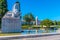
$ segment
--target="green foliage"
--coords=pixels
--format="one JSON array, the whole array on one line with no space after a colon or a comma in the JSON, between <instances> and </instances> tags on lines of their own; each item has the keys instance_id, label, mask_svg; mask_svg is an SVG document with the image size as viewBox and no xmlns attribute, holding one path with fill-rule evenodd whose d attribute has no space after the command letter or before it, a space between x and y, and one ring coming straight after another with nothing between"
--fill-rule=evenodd
<instances>
[{"instance_id":1,"label":"green foliage","mask_svg":"<svg viewBox=\"0 0 60 40\"><path fill-rule=\"evenodd\" d=\"M51 24L52 26L53 22L51 20L47 19L46 19L42 21L41 20L41 25L45 25L46 27L50 27Z\"/></svg>"},{"instance_id":2,"label":"green foliage","mask_svg":"<svg viewBox=\"0 0 60 40\"><path fill-rule=\"evenodd\" d=\"M4 16L7 11L7 0L0 0L0 25L1 25L1 20L3 16ZM0 27L1 27L1 26L0 26Z\"/></svg>"},{"instance_id":3,"label":"green foliage","mask_svg":"<svg viewBox=\"0 0 60 40\"><path fill-rule=\"evenodd\" d=\"M57 25L57 21L55 19L54 24L55 25Z\"/></svg>"},{"instance_id":4,"label":"green foliage","mask_svg":"<svg viewBox=\"0 0 60 40\"><path fill-rule=\"evenodd\" d=\"M22 29L28 29L28 27L22 26Z\"/></svg>"},{"instance_id":5,"label":"green foliage","mask_svg":"<svg viewBox=\"0 0 60 40\"><path fill-rule=\"evenodd\" d=\"M23 18L27 23L28 24L30 25L31 21L34 21L35 19L32 13L27 13L29 14L25 14L23 17Z\"/></svg>"},{"instance_id":6,"label":"green foliage","mask_svg":"<svg viewBox=\"0 0 60 40\"><path fill-rule=\"evenodd\" d=\"M60 25L60 21L59 22L58 20L57 25Z\"/></svg>"},{"instance_id":7,"label":"green foliage","mask_svg":"<svg viewBox=\"0 0 60 40\"><path fill-rule=\"evenodd\" d=\"M23 24L22 29L29 29L30 25L24 25Z\"/></svg>"}]
</instances>

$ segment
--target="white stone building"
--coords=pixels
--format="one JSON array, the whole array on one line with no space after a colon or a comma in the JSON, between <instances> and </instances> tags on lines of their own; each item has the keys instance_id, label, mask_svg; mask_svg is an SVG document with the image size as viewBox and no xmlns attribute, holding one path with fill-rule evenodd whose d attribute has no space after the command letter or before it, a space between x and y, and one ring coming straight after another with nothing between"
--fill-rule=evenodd
<instances>
[{"instance_id":1,"label":"white stone building","mask_svg":"<svg viewBox=\"0 0 60 40\"><path fill-rule=\"evenodd\" d=\"M18 2L16 2L13 7L12 11L8 11L4 16L2 19L2 26L1 31L4 32L21 32L21 16L20 7L20 3Z\"/></svg>"}]
</instances>

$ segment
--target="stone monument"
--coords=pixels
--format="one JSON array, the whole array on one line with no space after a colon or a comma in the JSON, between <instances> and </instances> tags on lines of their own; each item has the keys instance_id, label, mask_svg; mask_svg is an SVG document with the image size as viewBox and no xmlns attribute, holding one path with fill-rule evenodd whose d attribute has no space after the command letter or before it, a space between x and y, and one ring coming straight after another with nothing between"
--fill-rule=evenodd
<instances>
[{"instance_id":1,"label":"stone monument","mask_svg":"<svg viewBox=\"0 0 60 40\"><path fill-rule=\"evenodd\" d=\"M40 25L40 20L39 22L37 15L36 18L36 26L39 25Z\"/></svg>"},{"instance_id":2,"label":"stone monument","mask_svg":"<svg viewBox=\"0 0 60 40\"><path fill-rule=\"evenodd\" d=\"M36 15L36 25L38 25L38 17Z\"/></svg>"},{"instance_id":3,"label":"stone monument","mask_svg":"<svg viewBox=\"0 0 60 40\"><path fill-rule=\"evenodd\" d=\"M18 2L16 2L13 7L12 11L8 11L4 16L2 19L2 26L1 31L4 32L8 32L6 33L11 32L21 32L21 16L20 7L20 3Z\"/></svg>"}]
</instances>

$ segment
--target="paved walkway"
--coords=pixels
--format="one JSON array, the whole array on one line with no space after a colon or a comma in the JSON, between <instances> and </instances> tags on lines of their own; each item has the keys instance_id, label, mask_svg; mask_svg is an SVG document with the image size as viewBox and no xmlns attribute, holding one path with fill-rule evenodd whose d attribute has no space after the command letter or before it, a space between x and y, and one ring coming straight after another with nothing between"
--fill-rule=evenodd
<instances>
[{"instance_id":1,"label":"paved walkway","mask_svg":"<svg viewBox=\"0 0 60 40\"><path fill-rule=\"evenodd\" d=\"M60 29L57 33L47 33L41 34L37 34L33 35L35 34L31 35L33 34L29 35L31 34L23 35L19 35L11 36L7 36L3 37L5 36L0 36L0 40L60 40L60 31L59 33Z\"/></svg>"},{"instance_id":2,"label":"paved walkway","mask_svg":"<svg viewBox=\"0 0 60 40\"><path fill-rule=\"evenodd\" d=\"M60 35L55 35L51 36L47 36L39 37L31 38L27 38L17 39L13 39L14 40L60 40ZM12 39L11 39L11 40L12 40Z\"/></svg>"}]
</instances>

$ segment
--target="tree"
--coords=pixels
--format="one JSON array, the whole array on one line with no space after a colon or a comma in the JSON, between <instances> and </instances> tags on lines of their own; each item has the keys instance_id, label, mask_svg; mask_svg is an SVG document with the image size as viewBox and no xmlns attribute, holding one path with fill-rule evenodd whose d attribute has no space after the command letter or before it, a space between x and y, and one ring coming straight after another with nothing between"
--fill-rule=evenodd
<instances>
[{"instance_id":1,"label":"tree","mask_svg":"<svg viewBox=\"0 0 60 40\"><path fill-rule=\"evenodd\" d=\"M0 25L1 25L1 20L3 16L4 16L7 11L7 0L0 0ZM0 26L0 27L1 27L1 26Z\"/></svg>"},{"instance_id":2,"label":"tree","mask_svg":"<svg viewBox=\"0 0 60 40\"><path fill-rule=\"evenodd\" d=\"M57 25L60 25L60 21L59 22L58 20Z\"/></svg>"},{"instance_id":3,"label":"tree","mask_svg":"<svg viewBox=\"0 0 60 40\"><path fill-rule=\"evenodd\" d=\"M0 16L1 14L0 18L2 18L7 11L7 0L0 0Z\"/></svg>"},{"instance_id":4,"label":"tree","mask_svg":"<svg viewBox=\"0 0 60 40\"><path fill-rule=\"evenodd\" d=\"M55 25L57 25L57 21L55 19L54 24Z\"/></svg>"},{"instance_id":5,"label":"tree","mask_svg":"<svg viewBox=\"0 0 60 40\"><path fill-rule=\"evenodd\" d=\"M35 20L35 19L32 13L27 13L29 14L25 14L23 17L23 18L27 23L28 24L30 25L31 22Z\"/></svg>"},{"instance_id":6,"label":"tree","mask_svg":"<svg viewBox=\"0 0 60 40\"><path fill-rule=\"evenodd\" d=\"M42 21L41 20L41 25L45 25L46 27L50 27L51 24L52 26L53 22L51 20L47 19L46 19Z\"/></svg>"}]
</instances>

